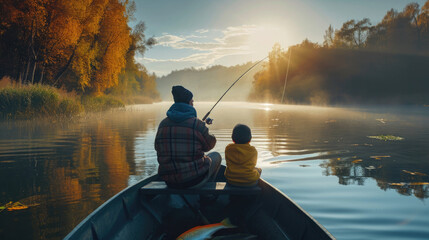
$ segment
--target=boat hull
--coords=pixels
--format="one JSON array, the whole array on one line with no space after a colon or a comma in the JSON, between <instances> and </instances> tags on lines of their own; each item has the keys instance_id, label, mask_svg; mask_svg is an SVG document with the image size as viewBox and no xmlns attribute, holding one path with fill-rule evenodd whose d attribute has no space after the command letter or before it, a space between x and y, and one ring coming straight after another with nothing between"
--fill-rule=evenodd
<instances>
[{"instance_id":1,"label":"boat hull","mask_svg":"<svg viewBox=\"0 0 429 240\"><path fill-rule=\"evenodd\" d=\"M154 196L148 196L141 193L140 189L150 182L160 180L156 175L140 181L136 184L125 189L104 203L86 218L63 239L69 240L82 239L92 240L107 239L173 239L185 231L198 225L202 225L201 215L205 216L211 223L219 222L226 217L230 217L233 223L238 226L237 231L256 235L260 239L335 239L329 232L290 198L267 182L261 179L259 185L261 189L261 193L257 195L245 196L221 195L214 199L206 199L196 194L180 196L176 194L166 194ZM225 166L221 168L217 181L225 181L223 174Z\"/></svg>"}]
</instances>

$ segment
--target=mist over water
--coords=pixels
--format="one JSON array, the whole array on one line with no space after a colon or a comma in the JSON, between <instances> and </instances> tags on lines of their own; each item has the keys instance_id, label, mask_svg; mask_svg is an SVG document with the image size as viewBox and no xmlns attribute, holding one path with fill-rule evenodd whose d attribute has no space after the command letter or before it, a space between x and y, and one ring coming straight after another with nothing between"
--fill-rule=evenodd
<instances>
[{"instance_id":1,"label":"mist over water","mask_svg":"<svg viewBox=\"0 0 429 240\"><path fill-rule=\"evenodd\" d=\"M220 102L211 115L215 122L209 128L218 141L214 149L224 157L224 149L231 141L232 128L238 123L248 124L252 131L252 145L258 149L258 166L263 169L262 177L289 196L321 223L338 239L427 239L429 235L428 225L429 171L429 108L422 107L356 108L337 108L233 102ZM164 102L150 105L134 105L122 110L90 115L82 119L69 122L17 121L0 123L0 206L10 201L18 201L29 206L27 210L0 212L0 239L61 239L94 209L125 187L157 172L156 153L153 146L156 130L172 102ZM212 106L214 102L196 102L195 106L200 119Z\"/></svg>"}]
</instances>

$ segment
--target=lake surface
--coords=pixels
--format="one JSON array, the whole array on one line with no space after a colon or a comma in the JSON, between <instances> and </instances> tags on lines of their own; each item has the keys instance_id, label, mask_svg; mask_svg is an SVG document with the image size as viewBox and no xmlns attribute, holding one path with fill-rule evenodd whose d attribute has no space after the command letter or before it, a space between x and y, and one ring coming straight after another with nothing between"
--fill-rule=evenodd
<instances>
[{"instance_id":1,"label":"lake surface","mask_svg":"<svg viewBox=\"0 0 429 240\"><path fill-rule=\"evenodd\" d=\"M258 165L263 169L262 177L291 197L322 224L338 239L429 239L429 107L335 108L244 103L221 102L212 113L214 124L209 127L218 140L214 150L224 155L225 146L231 142L231 132L235 124L242 123L251 126L253 137L251 144L257 148L259 154ZM136 105L103 114L93 114L74 121L32 121L0 122L0 206L12 201L28 205L29 209L0 212L0 239L61 239L98 206L124 188L155 173L157 169L156 153L153 146L156 129L171 104L166 102L149 105ZM200 118L209 110L213 103L195 103ZM381 135L393 135L397 140L380 139Z\"/></svg>"}]
</instances>

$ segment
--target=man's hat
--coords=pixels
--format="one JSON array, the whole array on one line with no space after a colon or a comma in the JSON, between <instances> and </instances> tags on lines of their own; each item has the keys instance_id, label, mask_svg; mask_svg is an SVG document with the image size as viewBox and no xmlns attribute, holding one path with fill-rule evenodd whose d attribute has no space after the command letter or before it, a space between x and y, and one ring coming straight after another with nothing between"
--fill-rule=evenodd
<instances>
[{"instance_id":1,"label":"man's hat","mask_svg":"<svg viewBox=\"0 0 429 240\"><path fill-rule=\"evenodd\" d=\"M180 102L190 104L188 103L192 100L193 96L192 92L182 86L173 86L172 88L172 92L175 104Z\"/></svg>"}]
</instances>

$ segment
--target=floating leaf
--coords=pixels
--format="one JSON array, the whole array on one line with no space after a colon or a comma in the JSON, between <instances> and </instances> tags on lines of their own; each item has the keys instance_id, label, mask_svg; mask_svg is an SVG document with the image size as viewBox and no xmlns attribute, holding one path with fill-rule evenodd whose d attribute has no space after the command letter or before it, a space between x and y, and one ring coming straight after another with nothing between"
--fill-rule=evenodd
<instances>
[{"instance_id":1,"label":"floating leaf","mask_svg":"<svg viewBox=\"0 0 429 240\"><path fill-rule=\"evenodd\" d=\"M26 205L19 202L10 202L2 206L0 206L0 212L4 210L12 211L28 209L30 207L30 205ZM32 206L36 206L39 204L33 204Z\"/></svg>"},{"instance_id":2,"label":"floating leaf","mask_svg":"<svg viewBox=\"0 0 429 240\"><path fill-rule=\"evenodd\" d=\"M358 163L364 161L362 159L359 159L352 161L352 163Z\"/></svg>"},{"instance_id":3,"label":"floating leaf","mask_svg":"<svg viewBox=\"0 0 429 240\"><path fill-rule=\"evenodd\" d=\"M388 158L392 156L386 155L384 156L371 156L369 157L377 160L380 160L382 158Z\"/></svg>"},{"instance_id":4,"label":"floating leaf","mask_svg":"<svg viewBox=\"0 0 429 240\"><path fill-rule=\"evenodd\" d=\"M310 167L310 165L298 165L301 167Z\"/></svg>"},{"instance_id":5,"label":"floating leaf","mask_svg":"<svg viewBox=\"0 0 429 240\"><path fill-rule=\"evenodd\" d=\"M429 182L413 182L415 183L410 183L410 185L429 185Z\"/></svg>"},{"instance_id":6,"label":"floating leaf","mask_svg":"<svg viewBox=\"0 0 429 240\"><path fill-rule=\"evenodd\" d=\"M403 186L406 184L404 183L389 183L389 185L394 186Z\"/></svg>"},{"instance_id":7,"label":"floating leaf","mask_svg":"<svg viewBox=\"0 0 429 240\"><path fill-rule=\"evenodd\" d=\"M427 174L418 172L413 172L417 175L422 176L429 176Z\"/></svg>"},{"instance_id":8,"label":"floating leaf","mask_svg":"<svg viewBox=\"0 0 429 240\"><path fill-rule=\"evenodd\" d=\"M402 170L402 172L412 175L426 176L428 175L423 173L417 172L413 172L405 170Z\"/></svg>"},{"instance_id":9,"label":"floating leaf","mask_svg":"<svg viewBox=\"0 0 429 240\"><path fill-rule=\"evenodd\" d=\"M396 136L390 135L380 135L376 136L366 136L369 138L381 140L388 141L396 141L403 140L404 138Z\"/></svg>"},{"instance_id":10,"label":"floating leaf","mask_svg":"<svg viewBox=\"0 0 429 240\"><path fill-rule=\"evenodd\" d=\"M381 119L383 118L379 119L375 119L378 121L384 124L386 123L385 120L386 119Z\"/></svg>"}]
</instances>

